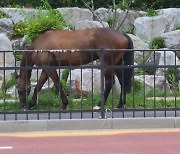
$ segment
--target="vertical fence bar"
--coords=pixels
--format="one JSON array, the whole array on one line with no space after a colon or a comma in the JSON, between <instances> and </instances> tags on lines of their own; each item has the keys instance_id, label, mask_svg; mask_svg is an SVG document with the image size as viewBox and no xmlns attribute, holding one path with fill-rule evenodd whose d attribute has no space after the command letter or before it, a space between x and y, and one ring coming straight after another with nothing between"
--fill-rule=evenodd
<instances>
[{"instance_id":1,"label":"vertical fence bar","mask_svg":"<svg viewBox=\"0 0 180 154\"><path fill-rule=\"evenodd\" d=\"M175 102L174 108L175 106L175 111L174 116L177 117L177 91L179 91L179 85L175 83L175 97L174 102L175 100L174 104ZM174 71L177 75L178 73L178 79L179 77L179 71L177 67L177 61L176 63L177 57L177 52L176 49L174 52L175 56L175 71Z\"/></svg>"},{"instance_id":2,"label":"vertical fence bar","mask_svg":"<svg viewBox=\"0 0 180 154\"><path fill-rule=\"evenodd\" d=\"M167 107L167 101L166 103L167 99L167 90L166 92L167 89L166 84L165 82L164 89L164 116L167 117L167 110L166 105ZM164 64L165 68L164 69L164 74L166 80L167 78L167 73L166 60L166 51L164 51Z\"/></svg>"},{"instance_id":3,"label":"vertical fence bar","mask_svg":"<svg viewBox=\"0 0 180 154\"><path fill-rule=\"evenodd\" d=\"M92 75L91 85L92 89L91 90L91 109L92 111L91 116L93 120L94 116L94 112L93 111L94 103L93 99L94 101L94 96L93 98L94 94L93 96L94 91L94 87L93 82L94 79L93 74L94 74L93 70L94 72L93 67L93 61L94 57L93 59L94 52L95 51L91 52L91 77Z\"/></svg>"},{"instance_id":4,"label":"vertical fence bar","mask_svg":"<svg viewBox=\"0 0 180 154\"><path fill-rule=\"evenodd\" d=\"M103 105L105 105L104 90L104 85L105 87L104 82L104 49L101 49L100 52L101 57L100 58L100 63L101 67L100 65L101 71L101 118L104 119L105 117L105 106Z\"/></svg>"},{"instance_id":5,"label":"vertical fence bar","mask_svg":"<svg viewBox=\"0 0 180 154\"><path fill-rule=\"evenodd\" d=\"M112 100L111 106L111 110L110 108L111 114L111 118L115 117L114 116L114 111L113 113L114 105L114 87L115 79L113 71L113 67L111 69L111 79L112 93L112 98L111 102ZM110 65L112 66L114 66L114 62L113 64L114 58L113 60L114 56L113 58L114 52L121 52L119 51L112 51L111 54L111 61Z\"/></svg>"},{"instance_id":6,"label":"vertical fence bar","mask_svg":"<svg viewBox=\"0 0 180 154\"><path fill-rule=\"evenodd\" d=\"M83 92L83 85L82 87L83 81L83 70L81 66L80 73L81 71L81 73L80 77L81 75L80 80L80 84L81 82L80 89L81 89L80 94L80 103L81 115L81 119L83 119L83 111L82 113L83 107L83 95L82 90ZM82 61L82 56L80 58L80 65L82 66L83 62ZM81 54L79 55L82 55L82 50L81 52L80 50Z\"/></svg>"},{"instance_id":7,"label":"vertical fence bar","mask_svg":"<svg viewBox=\"0 0 180 154\"><path fill-rule=\"evenodd\" d=\"M15 70L14 74L16 79L15 78L15 83L17 83L17 68L16 70L17 64L16 65L17 60L16 53L17 55L16 51L13 51L14 56L15 58L15 62L14 60L15 64L14 62ZM15 109L14 110L16 111L18 107L16 102L17 98L17 90L15 87ZM15 113L15 120L17 120L17 113Z\"/></svg>"},{"instance_id":8,"label":"vertical fence bar","mask_svg":"<svg viewBox=\"0 0 180 154\"><path fill-rule=\"evenodd\" d=\"M154 80L153 84L155 85L153 85L154 89L153 91L154 101L154 117L156 117L156 80L155 79L156 79L155 75L156 73L156 69L158 68L155 67L156 63L156 53L157 52L153 51L153 56L154 54L153 59L153 63L155 71L154 70Z\"/></svg>"},{"instance_id":9,"label":"vertical fence bar","mask_svg":"<svg viewBox=\"0 0 180 154\"><path fill-rule=\"evenodd\" d=\"M4 68L3 73L3 79L4 81L3 82L4 86L3 84L4 88L3 90L4 96L3 96L4 110L4 121L6 121L6 100L5 96L6 96L5 84L6 76L5 78L6 73L5 75L6 72ZM3 53L3 66L6 67L5 64L5 50Z\"/></svg>"}]
</instances>

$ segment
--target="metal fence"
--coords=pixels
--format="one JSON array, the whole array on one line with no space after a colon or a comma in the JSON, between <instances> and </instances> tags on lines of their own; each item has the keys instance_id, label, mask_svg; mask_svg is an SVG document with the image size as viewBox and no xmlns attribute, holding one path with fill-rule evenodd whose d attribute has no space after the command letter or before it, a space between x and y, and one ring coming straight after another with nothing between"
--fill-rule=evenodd
<instances>
[{"instance_id":1,"label":"metal fence","mask_svg":"<svg viewBox=\"0 0 180 154\"><path fill-rule=\"evenodd\" d=\"M54 119L83 119L106 118L126 118L149 117L180 117L180 87L179 83L180 79L180 61L178 57L180 50L129 50L125 52L134 52L134 64L130 65L125 65L122 58L121 62L115 65L116 56L125 51L123 50L104 50L106 49L92 50L70 50L48 51L0 51L0 84L1 88L0 97L0 121L13 120L31 120ZM43 86L41 91L37 94L37 101L35 106L30 110L28 109L28 104L32 98L33 91L41 74L42 70L46 70L49 77L52 70L56 70L62 86L63 90L66 94L68 99L68 104L67 109L62 109L62 101L51 79L48 79ZM130 93L126 95L126 104L121 108L117 108L120 97L121 86L127 86L122 80L122 85L120 86L117 78L114 79L113 70L119 70L124 73L128 69L133 69L132 86ZM18 91L17 85L18 81L18 77L20 70L32 70L31 79L31 92L29 96L26 95L28 98L24 108L20 107ZM37 59L40 59L41 53L44 52L48 53L48 56L46 65L27 66L27 63L28 56L24 56L26 60L26 65L20 67L20 62L22 58L22 54L27 53L34 52ZM107 73L107 69L110 74L109 76L111 84L114 85L104 106L104 100L105 86L104 75ZM68 64L64 65L63 60L52 66L48 64L52 57L52 53L56 53L56 55L63 57L65 53L69 53L68 60L69 58ZM84 64L86 60L87 56L73 56L73 53L85 53L89 58L88 64ZM100 109L94 108L98 103L100 101ZM73 65L77 62L84 65ZM98 54L99 59L95 61L92 61L97 58ZM111 59L108 64L107 59Z\"/></svg>"}]
</instances>

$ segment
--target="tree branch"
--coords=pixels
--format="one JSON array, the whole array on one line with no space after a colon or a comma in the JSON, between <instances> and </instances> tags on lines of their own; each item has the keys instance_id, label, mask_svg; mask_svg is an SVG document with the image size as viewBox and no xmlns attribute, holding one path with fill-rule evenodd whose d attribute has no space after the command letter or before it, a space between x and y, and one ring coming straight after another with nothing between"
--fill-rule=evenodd
<instances>
[{"instance_id":1,"label":"tree branch","mask_svg":"<svg viewBox=\"0 0 180 154\"><path fill-rule=\"evenodd\" d=\"M102 25L104 27L105 27L102 21L99 17L94 11L94 9L93 11L94 7L91 8L84 0L81 0L84 4L93 14L93 16L95 16ZM92 1L93 1L94 0L92 0Z\"/></svg>"}]
</instances>

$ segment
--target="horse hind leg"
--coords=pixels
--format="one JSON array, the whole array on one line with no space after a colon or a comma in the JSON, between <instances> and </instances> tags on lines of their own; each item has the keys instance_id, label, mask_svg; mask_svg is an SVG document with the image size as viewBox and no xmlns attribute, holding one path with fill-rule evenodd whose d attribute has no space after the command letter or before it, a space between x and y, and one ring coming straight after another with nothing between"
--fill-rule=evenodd
<instances>
[{"instance_id":1,"label":"horse hind leg","mask_svg":"<svg viewBox=\"0 0 180 154\"><path fill-rule=\"evenodd\" d=\"M115 74L117 77L119 81L121 87L120 96L119 104L118 104L117 108L123 108L126 102L126 90L124 82L125 81L124 78L124 70L122 69L114 69Z\"/></svg>"},{"instance_id":2,"label":"horse hind leg","mask_svg":"<svg viewBox=\"0 0 180 154\"><path fill-rule=\"evenodd\" d=\"M114 79L114 75L112 70L108 69L110 70L106 70L105 73L105 82L104 97L104 106L106 102L110 92L112 88L114 83L115 83ZM101 100L98 104L98 106L94 108L100 108L101 106Z\"/></svg>"},{"instance_id":3,"label":"horse hind leg","mask_svg":"<svg viewBox=\"0 0 180 154\"><path fill-rule=\"evenodd\" d=\"M56 88L57 89L60 96L63 104L62 105L62 109L66 109L68 102L67 96L66 95L64 91L60 82L59 77L56 70L49 70L48 72L49 76L52 80L53 81Z\"/></svg>"}]
</instances>

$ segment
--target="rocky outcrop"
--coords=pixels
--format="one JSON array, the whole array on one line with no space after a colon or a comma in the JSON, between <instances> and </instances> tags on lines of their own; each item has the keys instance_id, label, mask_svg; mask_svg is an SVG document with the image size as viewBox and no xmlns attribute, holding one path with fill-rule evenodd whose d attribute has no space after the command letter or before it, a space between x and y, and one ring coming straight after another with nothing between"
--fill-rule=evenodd
<instances>
[{"instance_id":1,"label":"rocky outcrop","mask_svg":"<svg viewBox=\"0 0 180 154\"><path fill-rule=\"evenodd\" d=\"M36 13L37 15L37 11L38 10L29 8L24 9L20 8L0 8L0 12L1 11L7 14L10 18L13 23L16 23L20 21L24 21L27 17L27 16L29 17L33 17Z\"/></svg>"},{"instance_id":2,"label":"rocky outcrop","mask_svg":"<svg viewBox=\"0 0 180 154\"><path fill-rule=\"evenodd\" d=\"M113 12L109 9L104 8L100 8L96 10L95 11L95 12L101 21L108 22L110 24L114 23L113 24L114 27L118 27L124 19L124 21L122 25L121 24L120 30L122 30L133 29L134 27L134 23L135 19L141 16L141 13L137 11L129 10L128 12L120 9L117 9L117 10Z\"/></svg>"},{"instance_id":3,"label":"rocky outcrop","mask_svg":"<svg viewBox=\"0 0 180 154\"><path fill-rule=\"evenodd\" d=\"M134 31L135 35L142 39L145 42L149 42L154 38L162 35L162 34L170 31L173 30L173 29L175 25L175 15L173 14L164 14L166 15L161 15L153 17L141 17L136 19L134 23L135 28Z\"/></svg>"},{"instance_id":4,"label":"rocky outcrop","mask_svg":"<svg viewBox=\"0 0 180 154\"><path fill-rule=\"evenodd\" d=\"M144 83L144 89L146 93L152 90L159 91L163 92L163 91L167 90L165 91L170 91L170 88L168 83L165 77L163 76L146 75L141 75L139 76L135 76L135 80L137 80L141 82L142 83Z\"/></svg>"},{"instance_id":5,"label":"rocky outcrop","mask_svg":"<svg viewBox=\"0 0 180 154\"><path fill-rule=\"evenodd\" d=\"M2 18L4 19L0 19L0 33L4 33L8 36L10 36L12 34L13 26L13 21L12 23L11 19L7 18Z\"/></svg>"},{"instance_id":6,"label":"rocky outcrop","mask_svg":"<svg viewBox=\"0 0 180 154\"><path fill-rule=\"evenodd\" d=\"M84 29L91 28L105 27L109 27L108 23L106 22L93 21L87 20L82 20L84 21L79 21L74 23L74 26L76 30Z\"/></svg>"},{"instance_id":7,"label":"rocky outcrop","mask_svg":"<svg viewBox=\"0 0 180 154\"><path fill-rule=\"evenodd\" d=\"M175 24L180 24L180 8L168 8L166 9L160 9L159 12L160 15L166 15L164 14L169 15L174 14L175 16L175 22L174 20Z\"/></svg>"},{"instance_id":8,"label":"rocky outcrop","mask_svg":"<svg viewBox=\"0 0 180 154\"><path fill-rule=\"evenodd\" d=\"M74 25L74 23L78 23L77 22L86 20L93 21L93 16L92 12L88 9L84 9L76 7L71 7L73 8L57 8L57 12L58 10L63 16L65 20L68 25Z\"/></svg>"},{"instance_id":9,"label":"rocky outcrop","mask_svg":"<svg viewBox=\"0 0 180 154\"><path fill-rule=\"evenodd\" d=\"M172 31L167 33L165 33L160 36L164 39L165 43L165 47L169 49L180 49L180 30L174 30L176 31ZM180 56L180 54L178 53L179 58Z\"/></svg>"},{"instance_id":10,"label":"rocky outcrop","mask_svg":"<svg viewBox=\"0 0 180 154\"><path fill-rule=\"evenodd\" d=\"M10 67L15 66L15 59L12 51L12 47L11 42L5 34L1 33L0 34L0 58L1 56L0 61L0 67ZM12 70L7 70L3 71L1 68L0 73L0 88L4 80L4 78L7 79L12 75L10 74L14 71Z\"/></svg>"}]
</instances>

